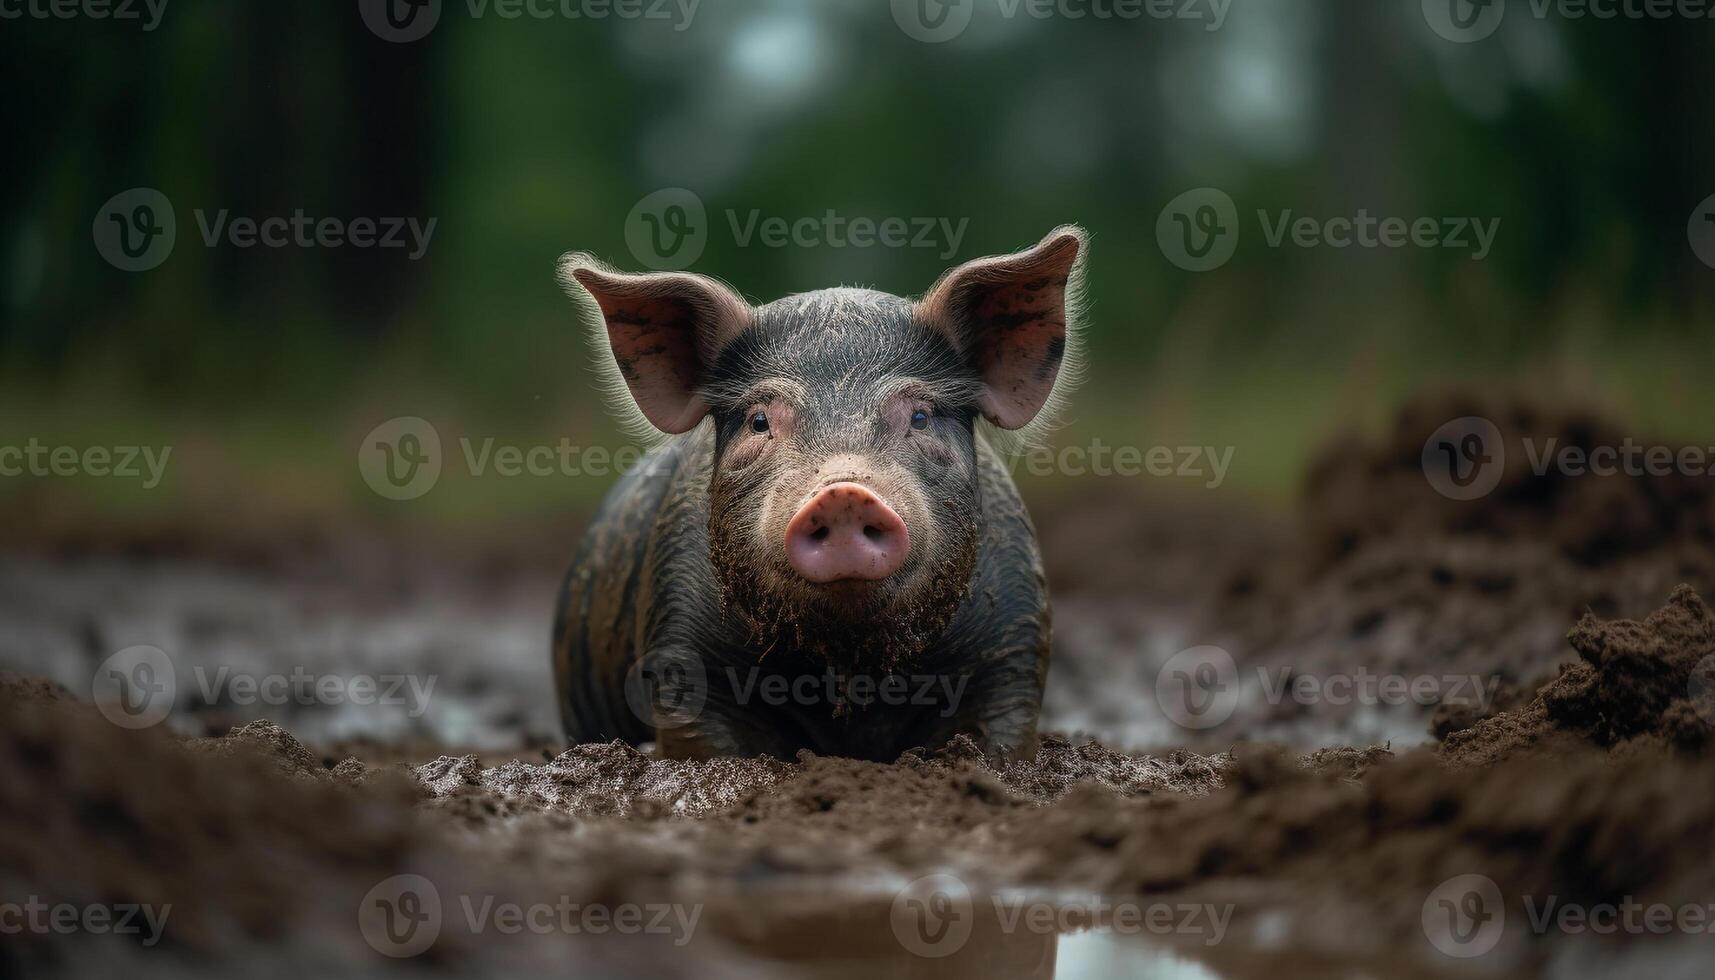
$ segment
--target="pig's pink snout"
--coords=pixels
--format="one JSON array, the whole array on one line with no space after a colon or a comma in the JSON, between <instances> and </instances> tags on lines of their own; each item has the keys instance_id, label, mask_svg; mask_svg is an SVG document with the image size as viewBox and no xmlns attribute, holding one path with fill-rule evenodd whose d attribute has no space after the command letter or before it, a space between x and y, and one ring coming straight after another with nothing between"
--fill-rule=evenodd
<instances>
[{"instance_id":1,"label":"pig's pink snout","mask_svg":"<svg viewBox=\"0 0 1715 980\"><path fill-rule=\"evenodd\" d=\"M910 545L906 525L895 511L873 492L859 483L841 482L824 487L800 508L787 527L785 541L788 562L802 578L818 584L846 579L875 580L886 578L904 563Z\"/></svg>"}]
</instances>

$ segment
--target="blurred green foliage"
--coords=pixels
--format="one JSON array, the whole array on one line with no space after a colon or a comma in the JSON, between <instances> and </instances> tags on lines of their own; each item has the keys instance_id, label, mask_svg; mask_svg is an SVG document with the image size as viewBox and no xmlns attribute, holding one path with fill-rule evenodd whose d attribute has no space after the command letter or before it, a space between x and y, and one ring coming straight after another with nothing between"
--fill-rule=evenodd
<instances>
[{"instance_id":1,"label":"blurred green foliage","mask_svg":"<svg viewBox=\"0 0 1715 980\"><path fill-rule=\"evenodd\" d=\"M1235 0L1223 21L1003 16L1001 0L978 0L970 29L945 45L913 41L881 0L702 0L691 19L473 16L473 0L447 0L431 35L393 44L366 29L354 2L274 4L171 0L157 28L83 18L0 20L7 179L0 183L0 401L10 428L92 434L117 417L169 433L263 426L297 466L314 467L316 439L400 414L443 415L490 433L616 438L590 388L587 351L552 274L555 257L576 248L637 269L624 232L634 205L662 187L690 188L709 209L708 244L694 269L724 278L757 300L843 282L915 294L953 261L1025 245L1062 221L1091 228L1089 382L1068 431L1136 442L1189 440L1240 447L1239 484L1277 490L1335 425L1373 425L1403 393L1440 380L1524 382L1616 401L1648 423L1694 435L1706 427L1715 277L1687 244L1687 219L1715 189L1715 22L1540 19L1520 2L1492 38L1459 45L1436 36L1416 2ZM437 230L420 262L392 249L204 247L193 211L243 216L434 217ZM1479 262L1463 249L1268 247L1254 212L1348 218L1362 209L1375 216L1499 219L1496 246ZM736 240L731 221L814 218L839 216L969 221L959 248L768 247ZM106 264L92 243L91 220L113 194L139 185L161 190L177 209L178 245L160 268L129 274ZM1182 272L1156 244L1157 216L1183 190L1217 186L1237 201L1242 232L1233 260L1213 272ZM347 443L324 455L349 488Z\"/></svg>"}]
</instances>

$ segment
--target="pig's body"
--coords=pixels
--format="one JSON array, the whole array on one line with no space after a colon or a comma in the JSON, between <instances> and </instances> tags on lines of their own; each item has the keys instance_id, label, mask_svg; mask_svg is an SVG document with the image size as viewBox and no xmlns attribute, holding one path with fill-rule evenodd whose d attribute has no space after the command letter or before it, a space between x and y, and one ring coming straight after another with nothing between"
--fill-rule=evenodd
<instances>
[{"instance_id":1,"label":"pig's body","mask_svg":"<svg viewBox=\"0 0 1715 980\"><path fill-rule=\"evenodd\" d=\"M868 706L854 703L841 712L826 696L830 671L873 678L878 686L885 675L873 664L829 665L813 654L793 649L759 650L749 644L744 628L725 615L709 549L707 488L715 438L705 425L654 454L611 489L576 554L560 597L554 640L555 677L566 735L574 742L620 739L633 743L656 740L667 755L692 756L769 754L790 760L799 749L889 762L912 747L938 748L960 732L991 748L1027 748L1033 741L1049 659L1050 610L1033 527L1009 474L993 451L978 444L981 526L975 571L954 617L913 663L898 665L904 693L873 696ZM630 677L633 701L678 666L693 683L706 682L707 697L696 711L694 690L681 713L669 707L658 731L627 702L627 675L645 650L670 650ZM764 698L762 676L783 677L774 683L815 691L812 697ZM699 666L673 664L677 657L696 657Z\"/></svg>"},{"instance_id":2,"label":"pig's body","mask_svg":"<svg viewBox=\"0 0 1715 980\"><path fill-rule=\"evenodd\" d=\"M565 258L561 276L585 307L609 359L611 385L649 426L675 437L612 488L581 546L563 589L555 632L556 686L566 733L573 740L655 741L668 756L838 754L890 761L914 746L932 749L963 733L987 750L1032 748L1049 655L1049 607L1033 528L1010 478L979 426L1018 431L1047 416L1075 336L1070 326L1085 236L1065 227L1023 253L969 262L948 272L918 301L864 289L830 288L753 307L719 282L687 273L622 274L580 254Z\"/></svg>"}]
</instances>

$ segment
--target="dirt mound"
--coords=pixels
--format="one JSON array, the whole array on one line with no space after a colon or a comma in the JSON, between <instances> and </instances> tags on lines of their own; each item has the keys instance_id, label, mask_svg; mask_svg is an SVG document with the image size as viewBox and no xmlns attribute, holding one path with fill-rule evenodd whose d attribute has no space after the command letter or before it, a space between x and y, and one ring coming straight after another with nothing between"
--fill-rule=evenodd
<instances>
[{"instance_id":1,"label":"dirt mound","mask_svg":"<svg viewBox=\"0 0 1715 980\"><path fill-rule=\"evenodd\" d=\"M1661 608L1641 621L1582 619L1568 637L1581 659L1521 706L1453 733L1439 752L1423 749L1395 758L1328 749L1306 759L1263 747L1240 750L1230 764L1225 787L1207 796L1133 799L1091 792L1044 811L1017 836L1018 850L1036 857L1028 872L1046 882L1138 896L1169 895L1235 902L1238 933L1290 932L1298 956L1325 953L1328 962L1400 950L1427 965L1438 961L1423 909L1447 884L1476 876L1494 885L1498 911L1520 912L1553 903L1583 909L1632 906L1703 910L1715 893L1715 860L1705 844L1715 829L1715 797L1703 790L1715 779L1715 614L1689 587L1680 587ZM1530 973L1547 968L1558 934L1512 927L1483 962L1504 972ZM1241 939L1219 954L1241 961L1257 948Z\"/></svg>"},{"instance_id":2,"label":"dirt mound","mask_svg":"<svg viewBox=\"0 0 1715 980\"><path fill-rule=\"evenodd\" d=\"M1451 534L1546 542L1582 565L1598 565L1663 548L1715 549L1715 495L1706 479L1681 472L1644 473L1640 454L1638 472L1573 472L1552 463L1564 453L1588 462L1596 449L1660 446L1589 408L1552 408L1526 398L1457 392L1428 394L1409 401L1397 414L1391 432L1378 443L1348 436L1337 440L1311 465L1305 488L1305 512L1311 545L1323 561L1334 562L1377 539ZM1488 420L1500 435L1501 445L1482 448L1501 469L1494 489L1473 499L1455 500L1439 492L1426 476L1425 444L1447 423L1469 418Z\"/></svg>"},{"instance_id":3,"label":"dirt mound","mask_svg":"<svg viewBox=\"0 0 1715 980\"><path fill-rule=\"evenodd\" d=\"M1581 745L1624 750L1663 750L1700 755L1711 746L1711 725L1715 723L1715 616L1691 587L1676 588L1665 606L1641 620L1600 621L1587 614L1567 636L1581 661L1567 666L1524 707L1476 722L1469 729L1448 733L1442 751L1448 761L1462 765L1486 763L1521 752L1563 751Z\"/></svg>"},{"instance_id":4,"label":"dirt mound","mask_svg":"<svg viewBox=\"0 0 1715 980\"><path fill-rule=\"evenodd\" d=\"M1715 864L1704 843L1715 830L1715 798L1683 790L1715 779L1715 765L1706 759L1680 761L1659 757L1617 766L1593 751L1561 758L1552 766L1521 758L1486 768L1453 771L1422 749L1372 770L1359 782L1316 773L1270 753L1242 755L1229 787L1203 799L1124 800L1095 793L1047 811L1016 845L1035 859L1032 870L1044 882L1099 888L1104 894L1234 903L1234 940L1215 954L1238 959L1269 946L1269 936L1291 935L1293 955L1327 963L1385 957L1428 964L1439 960L1423 931L1423 908L1439 887L1469 874L1494 881L1507 911L1519 921L1521 902L1555 900L1586 907L1629 900L1678 907L1710 900ZM1503 945L1481 962L1501 975L1527 975L1541 965L1549 950L1515 924Z\"/></svg>"},{"instance_id":5,"label":"dirt mound","mask_svg":"<svg viewBox=\"0 0 1715 980\"><path fill-rule=\"evenodd\" d=\"M494 926L460 926L458 911L506 898L550 906L570 895L611 904L632 898L626 863L565 869L551 879L536 873L531 848L517 856L461 838L421 802L434 794L405 767L371 768L351 759L329 767L290 734L267 722L255 722L220 738L180 739L159 728L126 731L44 683L10 675L0 679L0 903L7 903L9 927L28 915L0 944L0 975L142 975L371 976L408 968L503 977L523 967L616 977L689 975L691 963L672 964L650 946L598 943L591 935L513 936ZM406 878L425 882L446 913L431 944L412 959L393 961L385 934L373 932L359 914ZM702 962L712 976L727 976L720 963ZM76 911L72 926L54 917Z\"/></svg>"},{"instance_id":6,"label":"dirt mound","mask_svg":"<svg viewBox=\"0 0 1715 980\"><path fill-rule=\"evenodd\" d=\"M41 685L12 678L0 684L0 825L0 873L9 896L23 892L51 903L134 903L173 910L158 945L189 954L278 938L294 920L314 919L316 906L344 890L354 904L391 863L402 860L422 841L410 813L417 789L406 781L378 782L360 793L339 787L331 778L288 778L245 737L217 752L188 752L178 740L156 730L126 731L109 724L88 706L41 696ZM39 943L44 957L65 951L65 944L29 932L6 943L16 949ZM294 755L304 749L277 728L274 737Z\"/></svg>"},{"instance_id":7,"label":"dirt mound","mask_svg":"<svg viewBox=\"0 0 1715 980\"><path fill-rule=\"evenodd\" d=\"M1299 545L1234 570L1201 629L1202 636L1223 636L1241 666L1324 679L1363 671L1439 681L1475 679L1487 693L1480 703L1376 706L1253 702L1225 731L1308 746L1334 741L1415 743L1456 730L1522 702L1568 660L1565 625L1587 614L1607 618L1643 616L1680 583L1707 593L1715 586L1715 495L1706 479L1682 475L1572 473L1539 463L1562 451L1650 444L1590 411L1549 409L1517 398L1441 395L1416 399L1400 411L1389 436L1378 442L1354 437L1333 442L1312 467L1304 492L1304 531ZM1424 469L1424 446L1443 423L1472 416L1490 419L1503 437L1501 475L1491 493L1457 501L1438 492Z\"/></svg>"}]
</instances>

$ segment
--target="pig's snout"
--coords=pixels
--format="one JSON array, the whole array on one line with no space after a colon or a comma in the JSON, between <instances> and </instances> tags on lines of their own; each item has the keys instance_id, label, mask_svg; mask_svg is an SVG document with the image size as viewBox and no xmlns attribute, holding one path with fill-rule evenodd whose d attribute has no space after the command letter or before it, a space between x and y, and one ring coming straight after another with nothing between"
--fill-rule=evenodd
<instances>
[{"instance_id":1,"label":"pig's snout","mask_svg":"<svg viewBox=\"0 0 1715 980\"><path fill-rule=\"evenodd\" d=\"M904 563L909 547L909 536L902 518L878 496L862 484L841 481L820 489L793 517L786 530L785 540L788 562L803 579L817 584L847 579L878 580L888 577Z\"/></svg>"}]
</instances>

